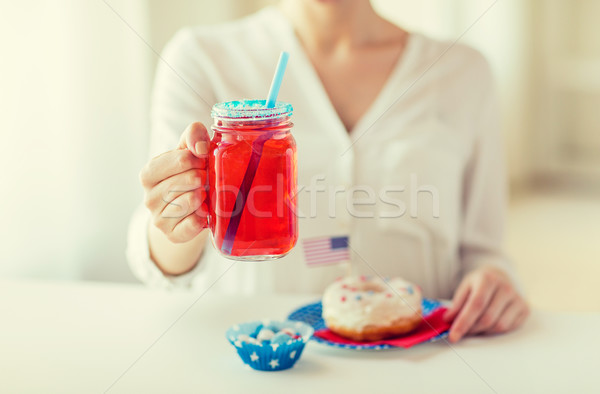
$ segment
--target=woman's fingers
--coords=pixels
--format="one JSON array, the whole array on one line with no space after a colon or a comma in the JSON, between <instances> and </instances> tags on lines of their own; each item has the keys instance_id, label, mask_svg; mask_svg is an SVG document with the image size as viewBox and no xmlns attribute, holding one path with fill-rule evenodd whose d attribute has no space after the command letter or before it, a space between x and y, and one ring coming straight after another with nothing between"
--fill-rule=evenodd
<instances>
[{"instance_id":1,"label":"woman's fingers","mask_svg":"<svg viewBox=\"0 0 600 394\"><path fill-rule=\"evenodd\" d=\"M518 294L505 272L493 266L482 266L465 277L456 291L453 304L444 316L448 322L453 320L449 335L449 340L454 343L461 339L465 334L505 332L515 328L524 322L529 312L527 304L523 298Z\"/></svg>"},{"instance_id":2,"label":"woman's fingers","mask_svg":"<svg viewBox=\"0 0 600 394\"><path fill-rule=\"evenodd\" d=\"M463 281L459 286L453 298L452 302L452 306L446 311L444 315L444 319L449 322L453 321L457 315L464 305L468 298L469 292L470 294L471 285L469 281Z\"/></svg>"},{"instance_id":3,"label":"woman's fingers","mask_svg":"<svg viewBox=\"0 0 600 394\"><path fill-rule=\"evenodd\" d=\"M175 226L171 232L170 240L173 242L185 242L193 238L199 234L203 229L207 228L207 221L206 217L194 212L186 217L182 220Z\"/></svg>"},{"instance_id":4,"label":"woman's fingers","mask_svg":"<svg viewBox=\"0 0 600 394\"><path fill-rule=\"evenodd\" d=\"M207 171L209 144L209 137L206 127L201 123L197 122L189 125L182 134L177 149L163 153L149 161L140 173L140 180L145 190L145 204L152 213L154 225L164 233L171 241L176 243L189 241L201 232L207 225L207 210L206 195Z\"/></svg>"},{"instance_id":5,"label":"woman's fingers","mask_svg":"<svg viewBox=\"0 0 600 394\"><path fill-rule=\"evenodd\" d=\"M183 173L175 175L164 180L145 193L145 205L154 213L163 211L167 204L173 201L184 193L197 189L199 193L204 193L205 198L206 170L191 169Z\"/></svg>"},{"instance_id":6,"label":"woman's fingers","mask_svg":"<svg viewBox=\"0 0 600 394\"><path fill-rule=\"evenodd\" d=\"M450 329L449 338L450 342L457 342L471 329L473 325L479 318L487 307L496 288L495 283L487 280L485 275L474 282L464 305L459 312Z\"/></svg>"},{"instance_id":7,"label":"woman's fingers","mask_svg":"<svg viewBox=\"0 0 600 394\"><path fill-rule=\"evenodd\" d=\"M199 220L202 217L195 213L202 205L204 201L204 191L198 189L184 193L167 204L161 212L156 212L153 217L153 224L157 227L173 242L183 242L184 237L181 236L181 231L174 235L174 230L179 223L185 220L189 216L197 216ZM190 225L203 224L195 219L187 221L190 223L183 227L192 231L197 231L195 234L199 233L204 227L192 227Z\"/></svg>"},{"instance_id":8,"label":"woman's fingers","mask_svg":"<svg viewBox=\"0 0 600 394\"><path fill-rule=\"evenodd\" d=\"M526 305L520 298L516 298L505 310L497 321L494 325L489 331L491 333L502 333L510 330L516 327L521 324L526 317L528 313L528 309Z\"/></svg>"},{"instance_id":9,"label":"woman's fingers","mask_svg":"<svg viewBox=\"0 0 600 394\"><path fill-rule=\"evenodd\" d=\"M205 126L199 122L194 122L189 125L181 136L178 149L187 149L198 157L202 157L208 155L209 135Z\"/></svg>"},{"instance_id":10,"label":"woman's fingers","mask_svg":"<svg viewBox=\"0 0 600 394\"><path fill-rule=\"evenodd\" d=\"M529 315L529 309L526 304L523 310L516 319L513 325L513 328L517 328L521 326L525 321Z\"/></svg>"},{"instance_id":11,"label":"woman's fingers","mask_svg":"<svg viewBox=\"0 0 600 394\"><path fill-rule=\"evenodd\" d=\"M185 192L167 204L166 205L160 215L163 219L178 219L169 230L172 230L178 222L187 216L195 212L200 207L204 200L205 191L201 190L195 190L193 191Z\"/></svg>"},{"instance_id":12,"label":"woman's fingers","mask_svg":"<svg viewBox=\"0 0 600 394\"><path fill-rule=\"evenodd\" d=\"M150 160L142 170L140 174L140 181L146 190L150 190L162 181L175 175L183 173L192 169L198 169L205 170L207 166L207 158L198 158L188 150L181 149L166 152Z\"/></svg>"},{"instance_id":13,"label":"woman's fingers","mask_svg":"<svg viewBox=\"0 0 600 394\"><path fill-rule=\"evenodd\" d=\"M495 325L506 309L515 298L511 287L502 285L497 287L497 289L492 297L489 305L469 331L470 334L482 333L488 331Z\"/></svg>"}]
</instances>

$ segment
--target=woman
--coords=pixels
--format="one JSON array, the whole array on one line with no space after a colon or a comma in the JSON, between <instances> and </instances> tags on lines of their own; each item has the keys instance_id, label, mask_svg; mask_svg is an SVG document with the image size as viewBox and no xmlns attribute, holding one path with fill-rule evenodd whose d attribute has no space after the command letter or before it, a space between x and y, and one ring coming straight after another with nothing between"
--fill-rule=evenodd
<instances>
[{"instance_id":1,"label":"woman","mask_svg":"<svg viewBox=\"0 0 600 394\"><path fill-rule=\"evenodd\" d=\"M426 296L454 299L446 317L452 324L450 340L454 342L467 334L507 332L521 325L529 309L516 288L514 275L501 249L505 184L491 76L486 62L477 52L460 44L452 46L400 29L377 15L367 0L283 0L278 8L270 7L232 24L184 29L167 46L157 72L153 101L151 154L152 158L141 172L141 181L146 191L145 208L140 208L132 220L128 256L134 271L144 282L171 285L211 286L236 293L319 292L336 277L346 272L345 258L321 264L309 260L303 248L306 240L349 236L353 270L390 276L401 276L419 284ZM298 145L299 185L307 187L298 194L301 216L299 244L289 255L276 262L257 265L227 263L207 241L206 218L201 214L206 178L207 129L201 122L210 122L210 108L215 102L265 96L279 51L290 51L290 61L279 98L294 105L294 134ZM364 199L357 186L372 200L343 209L342 198ZM173 208L188 207L184 215L174 213ZM381 197L373 199L367 190L373 190Z\"/></svg>"}]
</instances>

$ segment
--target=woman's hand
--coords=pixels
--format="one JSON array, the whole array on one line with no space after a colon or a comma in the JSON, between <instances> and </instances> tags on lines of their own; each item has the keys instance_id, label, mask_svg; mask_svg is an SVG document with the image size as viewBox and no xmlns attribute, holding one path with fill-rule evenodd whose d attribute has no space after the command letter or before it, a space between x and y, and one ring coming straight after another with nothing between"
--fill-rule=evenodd
<instances>
[{"instance_id":1,"label":"woman's hand","mask_svg":"<svg viewBox=\"0 0 600 394\"><path fill-rule=\"evenodd\" d=\"M453 321L450 329L449 340L454 343L460 340L465 334L500 333L512 330L521 325L529 314L529 309L527 303L515 289L507 274L499 269L492 266L484 266L471 272L463 279L455 293L451 307L443 317L448 321Z\"/></svg>"},{"instance_id":2,"label":"woman's hand","mask_svg":"<svg viewBox=\"0 0 600 394\"><path fill-rule=\"evenodd\" d=\"M207 212L206 199L207 169L209 138L206 128L202 123L196 122L187 127L181 137L178 147L174 150L168 151L150 160L140 173L140 180L145 190L145 204L152 214L154 226L159 229L172 243L183 243L193 240L207 225Z\"/></svg>"}]
</instances>

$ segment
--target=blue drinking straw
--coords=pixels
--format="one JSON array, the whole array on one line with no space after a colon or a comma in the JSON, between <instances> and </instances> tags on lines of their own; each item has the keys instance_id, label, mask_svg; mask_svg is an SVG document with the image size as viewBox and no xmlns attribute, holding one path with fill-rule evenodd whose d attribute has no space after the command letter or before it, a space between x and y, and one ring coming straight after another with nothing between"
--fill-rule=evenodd
<instances>
[{"instance_id":1,"label":"blue drinking straw","mask_svg":"<svg viewBox=\"0 0 600 394\"><path fill-rule=\"evenodd\" d=\"M289 57L289 52L282 51L280 55L277 67L270 88L266 102L266 108L274 108L281 85L288 61Z\"/></svg>"},{"instance_id":2,"label":"blue drinking straw","mask_svg":"<svg viewBox=\"0 0 600 394\"><path fill-rule=\"evenodd\" d=\"M221 250L225 255L230 255L233 248L233 245L248 195L259 164L265 142L270 138L270 135L266 134L257 138L252 145L252 153L237 196L233 211L234 215L231 217L222 243ZM283 51L280 55L276 71L269 90L268 97L265 103L265 108L274 108L281 85L289 57L289 53Z\"/></svg>"}]
</instances>

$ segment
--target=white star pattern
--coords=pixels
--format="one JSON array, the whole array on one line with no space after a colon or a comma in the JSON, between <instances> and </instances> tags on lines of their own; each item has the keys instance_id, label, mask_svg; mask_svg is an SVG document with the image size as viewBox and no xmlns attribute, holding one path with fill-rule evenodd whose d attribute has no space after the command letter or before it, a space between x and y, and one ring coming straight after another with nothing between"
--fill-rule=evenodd
<instances>
[{"instance_id":1,"label":"white star pattern","mask_svg":"<svg viewBox=\"0 0 600 394\"><path fill-rule=\"evenodd\" d=\"M279 364L278 359L274 359L270 361L269 364L273 369L279 366Z\"/></svg>"},{"instance_id":2,"label":"white star pattern","mask_svg":"<svg viewBox=\"0 0 600 394\"><path fill-rule=\"evenodd\" d=\"M260 358L259 357L256 353L257 352L253 352L250 356L251 361L255 362L256 361Z\"/></svg>"},{"instance_id":3,"label":"white star pattern","mask_svg":"<svg viewBox=\"0 0 600 394\"><path fill-rule=\"evenodd\" d=\"M280 344L274 343L276 344L271 344L271 346L273 349L273 351L276 351L279 345Z\"/></svg>"},{"instance_id":4,"label":"white star pattern","mask_svg":"<svg viewBox=\"0 0 600 394\"><path fill-rule=\"evenodd\" d=\"M296 350L292 351L290 354L290 358L293 359L294 359L296 354Z\"/></svg>"},{"instance_id":5,"label":"white star pattern","mask_svg":"<svg viewBox=\"0 0 600 394\"><path fill-rule=\"evenodd\" d=\"M242 344L240 340L236 340L234 343L236 347L237 347L241 348L242 346Z\"/></svg>"}]
</instances>

